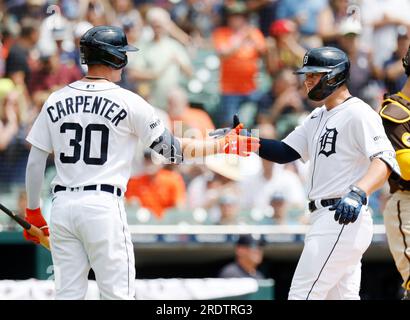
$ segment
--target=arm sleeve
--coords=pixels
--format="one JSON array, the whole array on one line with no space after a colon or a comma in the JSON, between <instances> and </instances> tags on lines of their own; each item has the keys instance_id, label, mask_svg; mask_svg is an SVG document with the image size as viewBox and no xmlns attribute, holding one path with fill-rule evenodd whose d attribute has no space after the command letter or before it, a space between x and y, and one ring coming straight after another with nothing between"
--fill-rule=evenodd
<instances>
[{"instance_id":1,"label":"arm sleeve","mask_svg":"<svg viewBox=\"0 0 410 320\"><path fill-rule=\"evenodd\" d=\"M259 156L263 159L282 164L286 163L291 162L300 158L301 158L300 154L291 147L284 142L271 139L265 139L261 138L260 141Z\"/></svg>"},{"instance_id":2,"label":"arm sleeve","mask_svg":"<svg viewBox=\"0 0 410 320\"><path fill-rule=\"evenodd\" d=\"M27 203L27 207L33 210L40 207L40 196L43 182L46 163L48 157L48 153L32 145L29 155L26 171L26 185Z\"/></svg>"}]
</instances>

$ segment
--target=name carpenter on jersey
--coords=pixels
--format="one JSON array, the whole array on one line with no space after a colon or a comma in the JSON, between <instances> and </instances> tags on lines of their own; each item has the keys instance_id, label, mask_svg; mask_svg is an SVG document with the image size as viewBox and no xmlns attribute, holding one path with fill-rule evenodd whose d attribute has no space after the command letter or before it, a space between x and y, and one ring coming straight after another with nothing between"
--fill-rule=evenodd
<instances>
[{"instance_id":1,"label":"name carpenter on jersey","mask_svg":"<svg viewBox=\"0 0 410 320\"><path fill-rule=\"evenodd\" d=\"M251 315L253 311L252 309L252 305L231 305L227 304L221 305L215 305L209 304L205 305L201 304L199 309L197 309L194 307L170 306L163 303L163 306L157 307L155 311L156 315L180 315L186 318L190 312L194 313L198 313L202 315Z\"/></svg>"},{"instance_id":2,"label":"name carpenter on jersey","mask_svg":"<svg viewBox=\"0 0 410 320\"><path fill-rule=\"evenodd\" d=\"M55 123L65 116L78 113L86 113L95 114L105 118L113 123L113 125L118 126L119 122L123 120L127 117L127 112L118 104L104 97L94 96L76 96L74 97L69 97L64 100L56 102L55 105L51 105L47 107L47 112L52 122Z\"/></svg>"}]
</instances>

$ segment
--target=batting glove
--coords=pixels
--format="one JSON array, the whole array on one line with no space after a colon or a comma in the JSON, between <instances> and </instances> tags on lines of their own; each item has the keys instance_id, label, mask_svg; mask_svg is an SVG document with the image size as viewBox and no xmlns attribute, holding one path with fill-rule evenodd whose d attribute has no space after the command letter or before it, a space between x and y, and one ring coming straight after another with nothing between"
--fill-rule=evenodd
<instances>
[{"instance_id":1,"label":"batting glove","mask_svg":"<svg viewBox=\"0 0 410 320\"><path fill-rule=\"evenodd\" d=\"M365 192L361 189L355 186L350 186L351 191L334 204L329 210L335 211L334 219L340 223L338 224L344 224L346 225L351 222L352 223L356 221L360 213L362 206L367 204L367 197Z\"/></svg>"},{"instance_id":2,"label":"batting glove","mask_svg":"<svg viewBox=\"0 0 410 320\"><path fill-rule=\"evenodd\" d=\"M233 154L245 157L250 156L251 152L256 152L260 146L259 142L259 138L253 137L249 135L239 135L244 127L243 123L239 123L233 128L225 135L218 139L218 153ZM234 123L240 121L235 114L234 119Z\"/></svg>"},{"instance_id":3,"label":"batting glove","mask_svg":"<svg viewBox=\"0 0 410 320\"><path fill-rule=\"evenodd\" d=\"M49 236L49 231L47 223L44 218L41 212L40 208L38 208L33 210L26 208L26 220L31 224L37 227L42 230L45 236ZM31 235L25 230L24 229L23 234L25 239L29 241L31 241L37 244L40 242L38 237L35 237Z\"/></svg>"}]
</instances>

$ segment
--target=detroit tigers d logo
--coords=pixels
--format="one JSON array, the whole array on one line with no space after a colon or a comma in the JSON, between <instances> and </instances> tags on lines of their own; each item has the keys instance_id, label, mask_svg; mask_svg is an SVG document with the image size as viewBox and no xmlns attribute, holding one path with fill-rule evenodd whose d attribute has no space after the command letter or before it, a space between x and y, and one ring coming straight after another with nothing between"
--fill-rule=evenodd
<instances>
[{"instance_id":1,"label":"detroit tigers d logo","mask_svg":"<svg viewBox=\"0 0 410 320\"><path fill-rule=\"evenodd\" d=\"M318 155L322 154L328 157L332 154L336 152L335 148L336 144L336 140L338 132L337 132L336 128L334 128L330 129L326 127L326 129L325 133L321 136L319 141L320 145L320 150L318 154Z\"/></svg>"}]
</instances>

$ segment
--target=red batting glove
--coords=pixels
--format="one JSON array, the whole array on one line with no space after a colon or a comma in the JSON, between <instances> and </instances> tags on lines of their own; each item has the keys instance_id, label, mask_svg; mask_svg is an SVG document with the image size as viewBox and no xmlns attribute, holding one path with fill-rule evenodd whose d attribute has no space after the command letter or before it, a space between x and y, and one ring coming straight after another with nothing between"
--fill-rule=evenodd
<instances>
[{"instance_id":1,"label":"red batting glove","mask_svg":"<svg viewBox=\"0 0 410 320\"><path fill-rule=\"evenodd\" d=\"M243 128L245 126L241 123L234 128L226 135L218 139L218 153L234 154L245 157L249 156L251 152L256 152L260 146L259 142L259 138L248 136L244 136L238 135Z\"/></svg>"},{"instance_id":2,"label":"red batting glove","mask_svg":"<svg viewBox=\"0 0 410 320\"><path fill-rule=\"evenodd\" d=\"M44 218L41 212L40 208L38 208L33 210L26 208L26 220L31 224L37 227L42 230L45 236L49 236L49 231L47 223ZM39 238L33 236L28 233L27 230L24 230L23 233L25 239L29 241L31 241L37 244L39 244Z\"/></svg>"}]
</instances>

